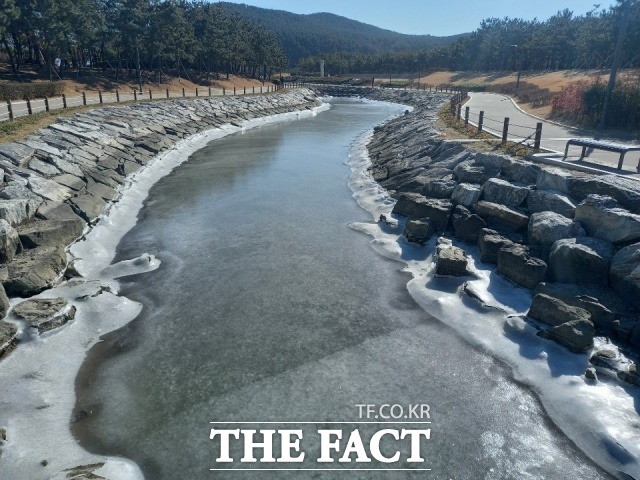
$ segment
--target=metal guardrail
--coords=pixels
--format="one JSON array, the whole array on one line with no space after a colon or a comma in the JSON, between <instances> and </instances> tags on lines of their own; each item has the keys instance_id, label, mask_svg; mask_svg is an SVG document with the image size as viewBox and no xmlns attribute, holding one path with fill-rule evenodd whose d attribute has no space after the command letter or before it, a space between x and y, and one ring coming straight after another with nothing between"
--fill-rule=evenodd
<instances>
[{"instance_id":1,"label":"metal guardrail","mask_svg":"<svg viewBox=\"0 0 640 480\"><path fill-rule=\"evenodd\" d=\"M162 91L149 89L143 91L135 90L122 91L118 90L107 92L98 91L90 93L84 92L80 95L74 96L61 95L57 97L0 102L0 122L9 121L35 114L55 110L62 110L73 107L121 103L126 102L138 102L165 99L194 98L224 96L262 94L271 93L282 89L299 88L304 84L297 83L284 83L280 85L271 84L264 86L257 86L237 88L237 87L230 88L196 87L194 91L183 88L181 92L173 92L168 89Z\"/></svg>"}]
</instances>

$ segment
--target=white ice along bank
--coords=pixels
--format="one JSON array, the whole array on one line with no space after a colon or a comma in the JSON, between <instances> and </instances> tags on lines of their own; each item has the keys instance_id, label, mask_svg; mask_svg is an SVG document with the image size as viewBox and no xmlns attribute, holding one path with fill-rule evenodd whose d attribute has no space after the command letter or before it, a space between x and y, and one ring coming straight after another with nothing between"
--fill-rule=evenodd
<instances>
[{"instance_id":1,"label":"white ice along bank","mask_svg":"<svg viewBox=\"0 0 640 480\"><path fill-rule=\"evenodd\" d=\"M155 112L174 120L173 131L181 130L181 135L172 136L173 141L163 146L164 153L147 155L134 172L124 176L112 189L113 204L103 199L95 211L73 210L91 216L81 239L74 243L65 255L73 264L73 278L64 280L59 271L51 281L55 285L42 284L43 290L29 299L65 299L76 308L75 318L62 328L42 333L32 330L12 312L5 321L19 326L17 336L22 342L0 362L0 429L6 430L6 441L0 445L0 470L2 478L12 479L67 478L70 473L94 473L110 479L138 479L144 477L136 464L124 459L91 454L80 447L68 428L75 401L75 378L88 350L99 341L102 335L126 325L138 315L143 306L119 295L118 277L155 270L160 261L149 255L111 265L118 243L136 223L139 210L153 185L209 142L243 130L314 115L329 106L318 101L305 89L285 94L255 97L172 102L97 110L84 115L76 123L84 125L92 115L105 116L104 111L126 108L136 131L149 132ZM21 193L28 196L30 181L34 179L55 189L54 180L31 171L23 161L21 167L5 165L10 179L23 178ZM67 208L72 199L84 195L94 195L86 190L95 184L88 181L91 176L79 167L87 187L79 194L62 201L34 197L33 201L49 211L57 209L69 214ZM81 132L109 146L111 128L94 128ZM204 117L196 114L198 105L214 113L205 124ZM201 123L176 127L175 121L183 113L190 122ZM135 114L148 109L149 118L139 117ZM22 301L13 297L9 302L13 308ZM41 158L33 153L29 160ZM91 172L94 166L84 165Z\"/></svg>"}]
</instances>

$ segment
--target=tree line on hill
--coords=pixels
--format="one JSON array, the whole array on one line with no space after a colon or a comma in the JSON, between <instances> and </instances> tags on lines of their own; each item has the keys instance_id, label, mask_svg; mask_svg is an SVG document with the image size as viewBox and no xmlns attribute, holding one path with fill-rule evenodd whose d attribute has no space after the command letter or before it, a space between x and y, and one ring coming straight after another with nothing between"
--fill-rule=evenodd
<instances>
[{"instance_id":1,"label":"tree line on hill","mask_svg":"<svg viewBox=\"0 0 640 480\"><path fill-rule=\"evenodd\" d=\"M417 73L441 69L456 71L555 70L608 68L611 62L619 27L623 0L618 0L617 4L607 9L594 9L584 15L575 16L569 9L563 10L545 21L504 18L492 18L482 21L480 27L469 35L459 37L456 41L438 48L369 55L356 52L339 52L306 57L297 64L300 72L317 72L320 58L325 60L325 72L332 74L385 72L392 73ZM622 58L622 67L640 67L640 6L636 0L625 0L633 3Z\"/></svg>"},{"instance_id":2,"label":"tree line on hill","mask_svg":"<svg viewBox=\"0 0 640 480\"><path fill-rule=\"evenodd\" d=\"M142 71L151 72L159 83L169 71L180 75L189 71L207 75L236 74L267 78L287 65L287 59L280 43L272 32L255 22L235 14L229 14L218 5L196 0L0 0L0 47L4 52L14 74L19 75L28 64L47 70L51 80L62 78L72 72L80 72L87 67L109 69L118 77L127 72L132 76Z\"/></svg>"}]
</instances>

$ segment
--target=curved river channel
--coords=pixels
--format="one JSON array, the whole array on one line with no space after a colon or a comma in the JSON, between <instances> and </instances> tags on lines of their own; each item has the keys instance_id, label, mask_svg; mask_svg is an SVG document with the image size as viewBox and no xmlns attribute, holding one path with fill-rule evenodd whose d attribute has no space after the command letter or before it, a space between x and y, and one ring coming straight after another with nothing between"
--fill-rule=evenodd
<instances>
[{"instance_id":1,"label":"curved river channel","mask_svg":"<svg viewBox=\"0 0 640 480\"><path fill-rule=\"evenodd\" d=\"M158 270L124 279L122 294L145 305L140 316L126 327L107 335L90 353L77 379L78 408L93 413L72 426L77 439L90 451L129 458L138 463L147 479L377 478L381 479L610 478L555 427L532 392L512 379L511 369L461 339L454 331L422 310L407 293L408 274L401 271L404 266L375 252L370 237L348 226L355 222L371 222L372 215L358 206L347 183L351 169L346 164L354 141L366 130L406 110L402 106L347 99L333 100L331 109L311 117L257 128L212 142L153 186L136 226L121 240L116 261L150 253L162 261ZM241 446L232 446L233 464L216 463L219 444L209 439L212 422L362 422L358 405L402 405L406 415L413 404L428 405L431 438L423 443L424 464L406 463L409 444L386 437L382 453L401 451L401 461L391 464L377 462L318 464L318 428L340 429L343 433L342 450L351 431L357 428L364 439L382 428L401 429L407 424L312 424L267 426L304 429L303 447L307 460L299 464L276 464L282 468L392 468L396 470L289 472L210 471L219 467L264 468L274 464L240 464ZM248 428L268 428L263 423ZM246 428L230 424L222 428Z\"/></svg>"}]
</instances>

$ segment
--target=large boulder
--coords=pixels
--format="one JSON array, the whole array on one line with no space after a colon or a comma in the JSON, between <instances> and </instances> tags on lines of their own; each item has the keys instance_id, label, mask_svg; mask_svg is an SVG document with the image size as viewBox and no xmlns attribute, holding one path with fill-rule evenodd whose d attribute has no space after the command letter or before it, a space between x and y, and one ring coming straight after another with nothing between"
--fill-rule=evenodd
<instances>
[{"instance_id":1,"label":"large boulder","mask_svg":"<svg viewBox=\"0 0 640 480\"><path fill-rule=\"evenodd\" d=\"M500 167L489 165L482 165L477 163L473 160L467 160L457 165L454 169L454 174L458 182L463 183L470 183L483 184L489 179L498 176L500 173Z\"/></svg>"},{"instance_id":2,"label":"large boulder","mask_svg":"<svg viewBox=\"0 0 640 480\"><path fill-rule=\"evenodd\" d=\"M436 274L446 276L466 276L469 274L468 269L468 258L463 250L454 246L445 244L438 246L437 253Z\"/></svg>"},{"instance_id":3,"label":"large boulder","mask_svg":"<svg viewBox=\"0 0 640 480\"><path fill-rule=\"evenodd\" d=\"M619 205L617 201L610 197L592 194L587 196L576 208L575 215L575 219L580 222L590 236L594 236L608 240L614 243L628 243L640 240L640 215L632 213Z\"/></svg>"},{"instance_id":4,"label":"large boulder","mask_svg":"<svg viewBox=\"0 0 640 480\"><path fill-rule=\"evenodd\" d=\"M486 222L479 216L470 212L468 209L458 204L454 209L452 217L452 223L455 235L460 239L475 243L477 242L483 229L486 228Z\"/></svg>"},{"instance_id":5,"label":"large boulder","mask_svg":"<svg viewBox=\"0 0 640 480\"><path fill-rule=\"evenodd\" d=\"M10 305L8 297L2 284L0 284L0 318L4 318L6 315L10 307Z\"/></svg>"},{"instance_id":6,"label":"large boulder","mask_svg":"<svg viewBox=\"0 0 640 480\"><path fill-rule=\"evenodd\" d=\"M16 199L12 200L0 200L0 219L4 220L13 226L18 225L31 218L35 215L40 202L30 199Z\"/></svg>"},{"instance_id":7,"label":"large boulder","mask_svg":"<svg viewBox=\"0 0 640 480\"><path fill-rule=\"evenodd\" d=\"M35 149L29 146L13 142L6 144L0 145L0 158L5 159L17 166L23 166L27 164L29 160L35 152Z\"/></svg>"},{"instance_id":8,"label":"large boulder","mask_svg":"<svg viewBox=\"0 0 640 480\"><path fill-rule=\"evenodd\" d=\"M55 246L59 245L66 246L82 235L85 224L78 216L74 219L64 220L38 220L29 222L18 227L18 231L22 245L26 248L35 248L41 246Z\"/></svg>"},{"instance_id":9,"label":"large boulder","mask_svg":"<svg viewBox=\"0 0 640 480\"><path fill-rule=\"evenodd\" d=\"M22 245L19 238L18 233L7 221L0 219L0 263L10 262L14 257L18 253L22 250Z\"/></svg>"},{"instance_id":10,"label":"large boulder","mask_svg":"<svg viewBox=\"0 0 640 480\"><path fill-rule=\"evenodd\" d=\"M618 251L611 260L610 277L611 287L619 294L633 304L636 308L640 309L640 242L625 247Z\"/></svg>"},{"instance_id":11,"label":"large boulder","mask_svg":"<svg viewBox=\"0 0 640 480\"><path fill-rule=\"evenodd\" d=\"M569 194L570 183L573 177L573 176L569 171L559 168L543 166L539 172L536 181L537 189L544 190L552 190L557 191L563 194Z\"/></svg>"},{"instance_id":12,"label":"large boulder","mask_svg":"<svg viewBox=\"0 0 640 480\"><path fill-rule=\"evenodd\" d=\"M585 199L588 195L593 194L608 196L613 198L625 208L635 213L640 213L640 183L636 179L619 177L619 175L605 175L597 176L587 175L572 178L569 183L569 195L579 201Z\"/></svg>"},{"instance_id":13,"label":"large boulder","mask_svg":"<svg viewBox=\"0 0 640 480\"><path fill-rule=\"evenodd\" d=\"M26 322L32 328L36 328L39 334L61 326L72 320L75 316L76 308L63 298L56 298L50 299L47 298L43 299L32 299L24 301L15 306L11 312Z\"/></svg>"},{"instance_id":14,"label":"large boulder","mask_svg":"<svg viewBox=\"0 0 640 480\"><path fill-rule=\"evenodd\" d=\"M545 190L532 190L527 198L527 208L531 213L546 211L551 211L569 218L573 218L576 206L568 197L557 191Z\"/></svg>"},{"instance_id":15,"label":"large boulder","mask_svg":"<svg viewBox=\"0 0 640 480\"><path fill-rule=\"evenodd\" d=\"M451 199L454 203L468 208L473 206L479 201L482 194L482 188L480 185L465 183L461 183L456 186L451 195Z\"/></svg>"},{"instance_id":16,"label":"large boulder","mask_svg":"<svg viewBox=\"0 0 640 480\"><path fill-rule=\"evenodd\" d=\"M539 166L527 161L514 159L509 157L509 161L502 167L503 176L508 180L526 185L535 185L541 168Z\"/></svg>"},{"instance_id":17,"label":"large boulder","mask_svg":"<svg viewBox=\"0 0 640 480\"><path fill-rule=\"evenodd\" d=\"M528 250L524 245L513 244L502 247L498 252L497 265L497 272L510 280L516 284L529 289L535 288L540 282L544 281L546 275L547 265L543 260L531 256Z\"/></svg>"},{"instance_id":18,"label":"large boulder","mask_svg":"<svg viewBox=\"0 0 640 480\"><path fill-rule=\"evenodd\" d=\"M8 264L8 275L3 284L7 294L13 296L30 296L38 293L49 287L58 278L65 268L66 264L66 254L62 246L52 247L41 247L30 250L26 250L16 256L12 262Z\"/></svg>"},{"instance_id":19,"label":"large boulder","mask_svg":"<svg viewBox=\"0 0 640 480\"><path fill-rule=\"evenodd\" d=\"M499 234L497 231L485 228L479 233L478 244L481 254L481 261L485 263L490 263L497 264L498 253L501 248L513 244L511 240Z\"/></svg>"},{"instance_id":20,"label":"large boulder","mask_svg":"<svg viewBox=\"0 0 640 480\"><path fill-rule=\"evenodd\" d=\"M452 205L449 200L437 199L428 199L422 195L413 193L401 193L396 204L393 209L392 213L404 215L412 219L429 218L437 231L444 231L448 226Z\"/></svg>"},{"instance_id":21,"label":"large boulder","mask_svg":"<svg viewBox=\"0 0 640 480\"><path fill-rule=\"evenodd\" d=\"M549 269L550 275L555 281L568 283L573 282L594 283L606 286L609 282L609 265L614 252L614 248L611 242L593 237L580 237L557 240L552 246L549 258Z\"/></svg>"},{"instance_id":22,"label":"large boulder","mask_svg":"<svg viewBox=\"0 0 640 480\"><path fill-rule=\"evenodd\" d=\"M557 213L547 211L532 214L529 221L528 228L528 243L534 245L551 245L558 240L565 238L577 237L585 235L585 231L579 223Z\"/></svg>"},{"instance_id":23,"label":"large boulder","mask_svg":"<svg viewBox=\"0 0 640 480\"><path fill-rule=\"evenodd\" d=\"M15 324L5 321L0 321L0 359L11 351L15 346L18 342L17 336L18 334L18 330Z\"/></svg>"},{"instance_id":24,"label":"large boulder","mask_svg":"<svg viewBox=\"0 0 640 480\"><path fill-rule=\"evenodd\" d=\"M483 186L483 199L489 202L501 204L511 207L518 207L523 204L529 194L529 189L525 187L516 185L504 180L496 178L493 178L486 181Z\"/></svg>"},{"instance_id":25,"label":"large boulder","mask_svg":"<svg viewBox=\"0 0 640 480\"><path fill-rule=\"evenodd\" d=\"M93 222L101 213L105 203L103 199L87 193L70 199L71 204L78 215L88 222Z\"/></svg>"},{"instance_id":26,"label":"large boulder","mask_svg":"<svg viewBox=\"0 0 640 480\"><path fill-rule=\"evenodd\" d=\"M449 199L451 196L457 184L452 178L441 178L439 179L430 179L425 183L422 191L424 195L431 198L442 199Z\"/></svg>"},{"instance_id":27,"label":"large boulder","mask_svg":"<svg viewBox=\"0 0 640 480\"><path fill-rule=\"evenodd\" d=\"M546 330L542 330L537 334L542 337L553 340L575 353L587 353L593 346L593 340L595 333L593 324L588 320L581 319L566 322Z\"/></svg>"},{"instance_id":28,"label":"large boulder","mask_svg":"<svg viewBox=\"0 0 640 480\"><path fill-rule=\"evenodd\" d=\"M525 229L527 227L529 219L527 216L520 212L504 205L485 201L479 201L474 208L477 214L488 220L490 225L510 231L517 231Z\"/></svg>"},{"instance_id":29,"label":"large boulder","mask_svg":"<svg viewBox=\"0 0 640 480\"><path fill-rule=\"evenodd\" d=\"M629 367L628 371L620 371L617 375L619 379L625 382L635 386L640 386L640 372L637 368L636 364L632 363Z\"/></svg>"},{"instance_id":30,"label":"large boulder","mask_svg":"<svg viewBox=\"0 0 640 480\"><path fill-rule=\"evenodd\" d=\"M424 219L408 220L405 225L404 234L408 241L422 245L428 241L435 232L435 228L429 218L422 218Z\"/></svg>"},{"instance_id":31,"label":"large boulder","mask_svg":"<svg viewBox=\"0 0 640 480\"><path fill-rule=\"evenodd\" d=\"M581 320L591 320L589 312L582 308L570 305L557 298L544 294L536 294L533 299L528 315L530 317L548 324L552 326L556 326L568 321Z\"/></svg>"},{"instance_id":32,"label":"large boulder","mask_svg":"<svg viewBox=\"0 0 640 480\"><path fill-rule=\"evenodd\" d=\"M535 290L536 295L540 294L557 299L565 304L585 310L590 314L590 319L596 328L606 332L610 331L616 316L614 312L608 308L596 297L585 294L585 292L595 295L599 295L598 289L591 286L585 289L586 285L582 284L542 283ZM606 292L606 288L600 287L601 292Z\"/></svg>"}]
</instances>

